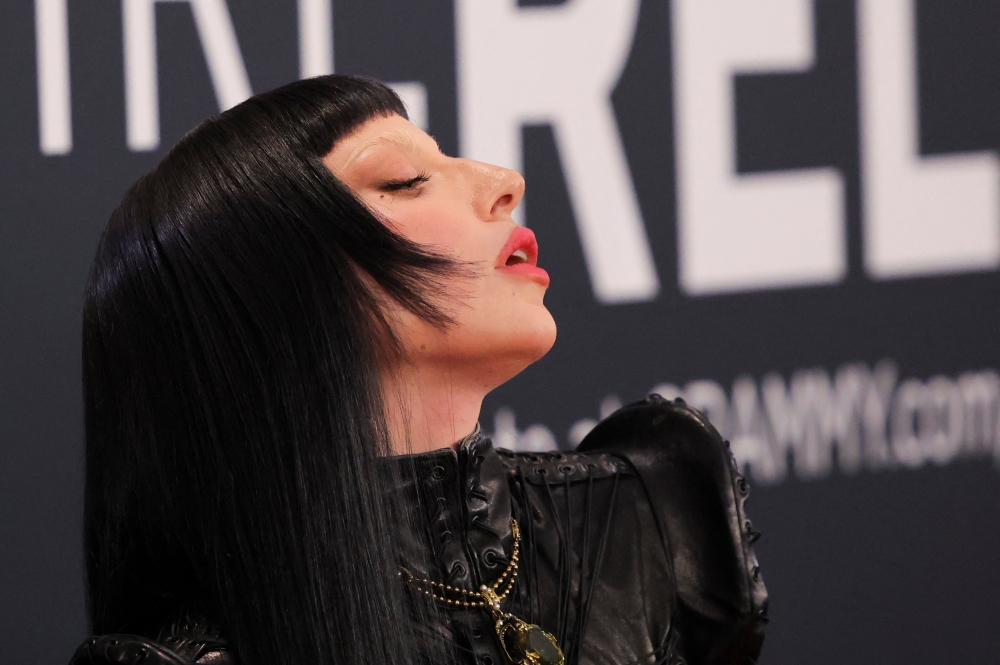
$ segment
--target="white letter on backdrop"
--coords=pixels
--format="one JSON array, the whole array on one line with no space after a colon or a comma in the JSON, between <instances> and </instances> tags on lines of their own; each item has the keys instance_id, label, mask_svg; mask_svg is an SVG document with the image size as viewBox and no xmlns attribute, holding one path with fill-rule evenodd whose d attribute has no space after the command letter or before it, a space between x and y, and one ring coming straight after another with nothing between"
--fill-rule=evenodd
<instances>
[{"instance_id":1,"label":"white letter on backdrop","mask_svg":"<svg viewBox=\"0 0 1000 665\"><path fill-rule=\"evenodd\" d=\"M610 96L630 51L638 12L639 0L575 0L559 6L518 8L515 0L456 0L456 15L460 145L463 156L522 170L521 126L530 123L551 123L560 154L573 210L596 299L605 303L650 300L658 293L659 283L610 100Z\"/></svg>"},{"instance_id":2,"label":"white letter on backdrop","mask_svg":"<svg viewBox=\"0 0 1000 665\"><path fill-rule=\"evenodd\" d=\"M867 271L875 277L895 277L920 274L996 268L1000 263L1000 164L994 152L919 157L919 137L915 10L913 0L858 0L858 53L865 257Z\"/></svg>"},{"instance_id":3,"label":"white letter on backdrop","mask_svg":"<svg viewBox=\"0 0 1000 665\"><path fill-rule=\"evenodd\" d=\"M299 64L301 78L332 74L334 70L333 23L332 0L298 0Z\"/></svg>"},{"instance_id":4,"label":"white letter on backdrop","mask_svg":"<svg viewBox=\"0 0 1000 665\"><path fill-rule=\"evenodd\" d=\"M407 110L408 115L411 122L425 131L429 131L428 91L425 85L419 81L408 81L404 82L389 82L388 84L400 98Z\"/></svg>"},{"instance_id":5,"label":"white letter on backdrop","mask_svg":"<svg viewBox=\"0 0 1000 665\"><path fill-rule=\"evenodd\" d=\"M833 168L816 168L737 175L733 74L754 73L804 71L813 66L812 2L808 0L676 0L672 1L678 214L679 282L685 293L698 294L837 282L846 271L845 224L842 175Z\"/></svg>"},{"instance_id":6,"label":"white letter on backdrop","mask_svg":"<svg viewBox=\"0 0 1000 665\"><path fill-rule=\"evenodd\" d=\"M36 58L38 93L39 137L40 151L46 155L68 154L72 148L72 125L67 0L35 0Z\"/></svg>"},{"instance_id":7,"label":"white letter on backdrop","mask_svg":"<svg viewBox=\"0 0 1000 665\"><path fill-rule=\"evenodd\" d=\"M123 19L127 144L132 151L145 151L157 148L160 141L155 11L154 4L158 1L187 1L190 5L220 110L225 110L245 100L252 94L249 80L240 51L235 31L225 0L122 0Z\"/></svg>"}]
</instances>

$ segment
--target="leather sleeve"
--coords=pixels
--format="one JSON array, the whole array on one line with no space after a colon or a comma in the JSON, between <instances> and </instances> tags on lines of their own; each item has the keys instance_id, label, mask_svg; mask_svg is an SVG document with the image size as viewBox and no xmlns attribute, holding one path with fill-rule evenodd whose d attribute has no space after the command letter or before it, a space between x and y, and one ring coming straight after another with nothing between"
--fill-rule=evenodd
<instances>
[{"instance_id":1,"label":"leather sleeve","mask_svg":"<svg viewBox=\"0 0 1000 665\"><path fill-rule=\"evenodd\" d=\"M88 638L77 650L69 665L233 665L235 659L218 627L196 614L183 613L164 626L156 640L129 634L111 634Z\"/></svg>"},{"instance_id":2,"label":"leather sleeve","mask_svg":"<svg viewBox=\"0 0 1000 665\"><path fill-rule=\"evenodd\" d=\"M749 487L739 472L728 445L703 415L687 406L681 399L670 402L653 394L647 400L627 405L597 425L578 447L579 452L609 451L629 461L641 478L657 518L663 543L672 564L675 583L676 622L683 651L690 665L745 665L755 663L761 648L767 616L767 595L752 546L759 534L754 531L744 509Z\"/></svg>"},{"instance_id":3,"label":"leather sleeve","mask_svg":"<svg viewBox=\"0 0 1000 665\"><path fill-rule=\"evenodd\" d=\"M233 665L232 655L226 648L213 645L206 649L201 649L196 659L190 659L150 639L134 635L112 634L88 638L76 651L68 665Z\"/></svg>"},{"instance_id":4,"label":"leather sleeve","mask_svg":"<svg viewBox=\"0 0 1000 665\"><path fill-rule=\"evenodd\" d=\"M191 665L190 661L152 640L134 635L112 634L88 638L76 651L68 665L140 665Z\"/></svg>"}]
</instances>

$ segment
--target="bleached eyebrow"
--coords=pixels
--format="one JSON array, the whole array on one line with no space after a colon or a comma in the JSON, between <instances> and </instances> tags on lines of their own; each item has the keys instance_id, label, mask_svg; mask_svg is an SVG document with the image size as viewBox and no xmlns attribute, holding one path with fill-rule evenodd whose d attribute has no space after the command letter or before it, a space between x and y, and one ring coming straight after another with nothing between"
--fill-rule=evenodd
<instances>
[{"instance_id":1,"label":"bleached eyebrow","mask_svg":"<svg viewBox=\"0 0 1000 665\"><path fill-rule=\"evenodd\" d=\"M357 148L349 155L344 164L343 169L347 169L352 163L358 159L368 150L375 146L384 144L393 145L412 152L418 152L419 146L413 135L408 132L400 130L395 130L382 134L378 135L370 139Z\"/></svg>"}]
</instances>

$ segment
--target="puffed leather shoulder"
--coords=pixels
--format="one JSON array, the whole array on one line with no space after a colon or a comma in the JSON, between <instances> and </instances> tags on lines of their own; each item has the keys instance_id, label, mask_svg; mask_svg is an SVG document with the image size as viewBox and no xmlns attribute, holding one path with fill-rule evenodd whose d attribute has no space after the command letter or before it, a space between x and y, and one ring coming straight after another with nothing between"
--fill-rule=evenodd
<instances>
[{"instance_id":1,"label":"puffed leather shoulder","mask_svg":"<svg viewBox=\"0 0 1000 665\"><path fill-rule=\"evenodd\" d=\"M156 641L136 635L118 634L89 637L75 652L69 665L233 665L231 654L224 648L215 647L202 651L195 660L184 656Z\"/></svg>"},{"instance_id":2,"label":"puffed leather shoulder","mask_svg":"<svg viewBox=\"0 0 1000 665\"><path fill-rule=\"evenodd\" d=\"M135 635L117 634L89 637L76 651L71 660L69 665L140 665L191 665L191 662L155 641Z\"/></svg>"},{"instance_id":3,"label":"puffed leather shoulder","mask_svg":"<svg viewBox=\"0 0 1000 665\"><path fill-rule=\"evenodd\" d=\"M767 615L767 594L752 545L759 536L745 515L745 504L750 489L738 470L729 446L703 415L680 400L669 401L652 394L648 399L625 406L597 425L578 447L577 451L612 453L629 461L641 479L655 511L666 550L672 563L676 586L677 623L689 663L746 665L755 662L762 644Z\"/></svg>"},{"instance_id":4,"label":"puffed leather shoulder","mask_svg":"<svg viewBox=\"0 0 1000 665\"><path fill-rule=\"evenodd\" d=\"M112 634L88 638L76 651L69 665L234 665L234 659L218 627L196 614L185 613L164 626L156 640L136 635Z\"/></svg>"}]
</instances>

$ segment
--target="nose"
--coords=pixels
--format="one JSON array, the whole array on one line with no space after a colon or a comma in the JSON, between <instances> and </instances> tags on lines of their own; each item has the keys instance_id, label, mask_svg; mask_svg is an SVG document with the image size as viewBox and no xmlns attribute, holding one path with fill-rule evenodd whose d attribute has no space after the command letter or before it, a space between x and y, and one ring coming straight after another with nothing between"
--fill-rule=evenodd
<instances>
[{"instance_id":1,"label":"nose","mask_svg":"<svg viewBox=\"0 0 1000 665\"><path fill-rule=\"evenodd\" d=\"M501 167L478 162L472 162L476 174L475 198L474 203L478 216L487 221L492 221L500 219L510 219L512 210L519 204L523 197L525 188L525 182L523 176L516 171Z\"/></svg>"}]
</instances>

